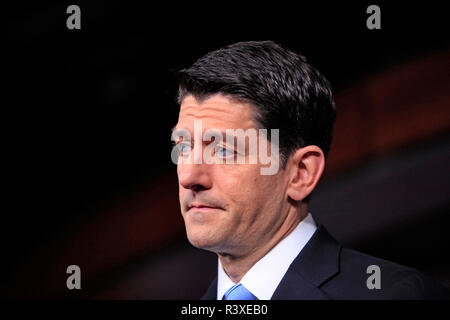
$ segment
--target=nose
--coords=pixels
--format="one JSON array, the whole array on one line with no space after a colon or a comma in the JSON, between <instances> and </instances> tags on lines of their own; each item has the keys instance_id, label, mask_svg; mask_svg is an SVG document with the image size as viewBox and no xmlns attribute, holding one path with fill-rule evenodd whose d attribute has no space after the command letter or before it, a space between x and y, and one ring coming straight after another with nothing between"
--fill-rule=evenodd
<instances>
[{"instance_id":1,"label":"nose","mask_svg":"<svg viewBox=\"0 0 450 320\"><path fill-rule=\"evenodd\" d=\"M209 165L201 163L202 164L187 164L179 163L177 168L178 178L180 184L183 188L188 189L194 191L209 190L212 186L212 182L210 174L208 169Z\"/></svg>"}]
</instances>

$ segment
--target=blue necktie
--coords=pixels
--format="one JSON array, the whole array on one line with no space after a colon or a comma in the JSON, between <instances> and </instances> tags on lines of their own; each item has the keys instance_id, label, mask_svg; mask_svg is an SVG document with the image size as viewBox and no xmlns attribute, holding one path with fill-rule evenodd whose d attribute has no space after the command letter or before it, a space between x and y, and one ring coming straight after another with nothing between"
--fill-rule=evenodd
<instances>
[{"instance_id":1,"label":"blue necktie","mask_svg":"<svg viewBox=\"0 0 450 320\"><path fill-rule=\"evenodd\" d=\"M233 286L229 289L227 291L224 295L222 299L223 300L257 300L256 296L255 296L247 289L241 284L238 284Z\"/></svg>"}]
</instances>

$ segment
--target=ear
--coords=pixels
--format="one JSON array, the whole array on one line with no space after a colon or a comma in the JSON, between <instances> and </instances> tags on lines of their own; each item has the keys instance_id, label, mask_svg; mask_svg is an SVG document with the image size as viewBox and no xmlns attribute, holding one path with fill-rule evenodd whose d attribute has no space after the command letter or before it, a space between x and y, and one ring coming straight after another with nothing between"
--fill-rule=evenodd
<instances>
[{"instance_id":1,"label":"ear","mask_svg":"<svg viewBox=\"0 0 450 320\"><path fill-rule=\"evenodd\" d=\"M314 145L310 145L296 150L288 159L286 166L286 170L288 177L287 195L293 200L300 201L307 197L315 188L325 168L325 158L321 149Z\"/></svg>"}]
</instances>

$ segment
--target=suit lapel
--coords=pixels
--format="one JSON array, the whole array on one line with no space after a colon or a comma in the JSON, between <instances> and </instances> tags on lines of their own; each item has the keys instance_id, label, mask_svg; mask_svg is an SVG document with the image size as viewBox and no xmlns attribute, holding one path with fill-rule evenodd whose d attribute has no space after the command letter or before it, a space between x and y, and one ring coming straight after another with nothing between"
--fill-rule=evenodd
<instances>
[{"instance_id":1,"label":"suit lapel","mask_svg":"<svg viewBox=\"0 0 450 320\"><path fill-rule=\"evenodd\" d=\"M271 300L325 300L329 299L320 289L310 283L310 282L294 271L288 271L282 280L272 296Z\"/></svg>"},{"instance_id":2,"label":"suit lapel","mask_svg":"<svg viewBox=\"0 0 450 320\"><path fill-rule=\"evenodd\" d=\"M318 299L330 299L320 288L323 283L339 272L339 257L341 246L327 231L321 224L312 237L297 257L292 263L273 295L271 299L281 299L290 300L309 299L313 300Z\"/></svg>"},{"instance_id":3,"label":"suit lapel","mask_svg":"<svg viewBox=\"0 0 450 320\"><path fill-rule=\"evenodd\" d=\"M200 299L201 300L216 300L217 296L217 276L212 282L209 287L205 293Z\"/></svg>"}]
</instances>

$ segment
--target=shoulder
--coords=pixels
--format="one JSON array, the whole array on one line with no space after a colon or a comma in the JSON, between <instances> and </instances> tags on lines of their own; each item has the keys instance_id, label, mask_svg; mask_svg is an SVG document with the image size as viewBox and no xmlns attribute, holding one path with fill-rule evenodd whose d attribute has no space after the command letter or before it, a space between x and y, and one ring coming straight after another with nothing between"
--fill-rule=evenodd
<instances>
[{"instance_id":1,"label":"shoulder","mask_svg":"<svg viewBox=\"0 0 450 320\"><path fill-rule=\"evenodd\" d=\"M339 272L321 286L321 289L327 293L331 298L342 299L444 299L449 298L448 292L442 286L432 279L424 275L417 270L383 259L376 257L348 248L342 247L339 257Z\"/></svg>"}]
</instances>

